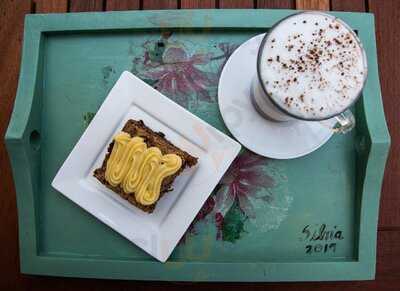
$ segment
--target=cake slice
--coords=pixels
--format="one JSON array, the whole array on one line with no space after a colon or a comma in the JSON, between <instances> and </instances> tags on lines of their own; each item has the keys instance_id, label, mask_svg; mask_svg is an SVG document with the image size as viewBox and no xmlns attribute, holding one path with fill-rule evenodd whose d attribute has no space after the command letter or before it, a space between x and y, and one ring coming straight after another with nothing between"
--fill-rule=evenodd
<instances>
[{"instance_id":1,"label":"cake slice","mask_svg":"<svg viewBox=\"0 0 400 291\"><path fill-rule=\"evenodd\" d=\"M172 190L172 185L175 179L185 168L194 166L197 162L197 158L178 148L165 138L164 134L160 132L155 132L145 125L142 120L137 121L132 119L127 121L122 130L109 145L107 153L101 167L94 171L94 176L104 185L137 207L146 212L150 213L154 210L159 199L165 193Z\"/></svg>"}]
</instances>

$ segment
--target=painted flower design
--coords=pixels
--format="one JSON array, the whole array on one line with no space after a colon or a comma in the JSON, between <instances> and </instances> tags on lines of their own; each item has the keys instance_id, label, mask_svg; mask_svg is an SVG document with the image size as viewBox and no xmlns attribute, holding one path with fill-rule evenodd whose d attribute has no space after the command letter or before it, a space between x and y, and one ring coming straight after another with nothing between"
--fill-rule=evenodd
<instances>
[{"instance_id":1,"label":"painted flower design","mask_svg":"<svg viewBox=\"0 0 400 291\"><path fill-rule=\"evenodd\" d=\"M230 56L238 46L239 45L231 43L227 43L223 42L225 43L219 43L218 45L219 49L223 52L224 60L220 67L219 74L220 74L225 64L229 58Z\"/></svg>"},{"instance_id":2,"label":"painted flower design","mask_svg":"<svg viewBox=\"0 0 400 291\"><path fill-rule=\"evenodd\" d=\"M218 230L217 238L223 238L224 231L224 227L228 222L226 218L232 219L232 208L237 207L236 216L240 215L245 219L255 219L255 213L252 201L260 200L268 203L272 201L272 196L267 190L267 194L260 194L260 189L271 188L274 186L274 180L268 175L263 170L266 165L266 159L258 155L245 151L236 158L220 182L219 187L214 197L215 201L214 213L216 225Z\"/></svg>"},{"instance_id":3,"label":"painted flower design","mask_svg":"<svg viewBox=\"0 0 400 291\"><path fill-rule=\"evenodd\" d=\"M258 155L246 151L236 158L220 182L220 187L215 196L216 203L215 207L216 213L222 214L223 217L232 206L235 201L237 202L239 207L244 214L250 218L255 218L254 209L250 198L261 199L268 202L273 197L269 195L259 196L257 194L257 190L261 188L271 188L274 184L273 179L264 173L263 168L266 164L266 159Z\"/></svg>"},{"instance_id":4,"label":"painted flower design","mask_svg":"<svg viewBox=\"0 0 400 291\"><path fill-rule=\"evenodd\" d=\"M217 46L223 54L215 55L211 52L205 53L190 52L184 44L176 41L170 41L171 34L164 34L160 40L156 42L147 42L143 45L145 49L143 57L138 57L134 58L132 72L138 75L148 83L161 92L171 98L184 107L188 107L191 95L195 97L195 101L214 102L213 94L209 92L217 87L220 70L233 51L237 46L232 44L222 43ZM215 72L211 70L207 71L200 67L218 60L222 60L219 70Z\"/></svg>"},{"instance_id":5,"label":"painted flower design","mask_svg":"<svg viewBox=\"0 0 400 291\"><path fill-rule=\"evenodd\" d=\"M210 72L204 72L197 68L196 65L205 64L210 61L211 56L208 54L196 54L189 56L183 48L173 47L165 50L162 57L162 63L158 66L147 69L143 74L144 77L155 82L153 86L160 91L176 99L176 101L182 105L186 105L188 95L195 94L201 99L199 100L210 102L212 99L208 92L208 87L216 86L218 81L217 74Z\"/></svg>"},{"instance_id":6,"label":"painted flower design","mask_svg":"<svg viewBox=\"0 0 400 291\"><path fill-rule=\"evenodd\" d=\"M267 190L274 186L274 180L263 170L267 164L267 159L247 151L245 151L237 157L223 177L217 187L213 195L209 197L196 217L182 240L183 243L188 234L196 234L196 223L207 218L210 214L214 220L217 231L217 239L233 242L240 238L245 231L244 226L244 222L248 219L255 219L256 217L253 205L258 200L262 203L271 203L273 199L271 193Z\"/></svg>"}]
</instances>

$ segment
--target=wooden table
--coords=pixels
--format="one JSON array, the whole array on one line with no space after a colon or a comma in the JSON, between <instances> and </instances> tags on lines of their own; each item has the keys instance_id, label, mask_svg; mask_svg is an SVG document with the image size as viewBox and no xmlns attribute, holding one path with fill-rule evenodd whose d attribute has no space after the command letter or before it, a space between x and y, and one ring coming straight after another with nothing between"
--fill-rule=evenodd
<instances>
[{"instance_id":1,"label":"wooden table","mask_svg":"<svg viewBox=\"0 0 400 291\"><path fill-rule=\"evenodd\" d=\"M386 170L381 202L379 224L376 281L326 283L249 284L218 284L220 288L232 290L238 289L299 290L400 290L400 157L399 153L400 149L400 115L398 111L400 106L400 98L396 93L400 91L400 1L396 0L245 0L238 1L229 0L112 0L1 0L0 8L0 134L4 136L10 117L16 92L19 70L24 18L25 14L33 13L127 10L140 9L179 9L202 8L288 8L370 12L375 14L379 55L380 77L386 115L392 139L391 152ZM195 283L166 283L72 279L22 275L19 270L16 196L9 162L3 140L0 140L0 197L0 239L2 246L0 250L0 290L128 290L183 289L192 288L197 290L210 288L211 284Z\"/></svg>"}]
</instances>

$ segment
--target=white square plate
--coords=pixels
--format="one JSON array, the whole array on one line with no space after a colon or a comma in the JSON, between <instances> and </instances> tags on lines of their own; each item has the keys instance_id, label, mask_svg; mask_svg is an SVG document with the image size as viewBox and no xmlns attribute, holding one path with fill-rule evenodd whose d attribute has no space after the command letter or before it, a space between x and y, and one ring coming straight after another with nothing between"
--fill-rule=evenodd
<instances>
[{"instance_id":1,"label":"white square plate","mask_svg":"<svg viewBox=\"0 0 400 291\"><path fill-rule=\"evenodd\" d=\"M169 99L130 73L124 72L112 89L90 124L58 172L52 183L53 187L107 225L160 261L165 262L200 209L240 150L240 144L211 126ZM92 174L95 169L101 166L108 146L114 136L129 119L143 120L152 130L163 132L173 144L199 158L196 166L183 172L176 179L173 185L174 190L168 193L161 198L152 214L145 213L105 187L94 178Z\"/></svg>"}]
</instances>

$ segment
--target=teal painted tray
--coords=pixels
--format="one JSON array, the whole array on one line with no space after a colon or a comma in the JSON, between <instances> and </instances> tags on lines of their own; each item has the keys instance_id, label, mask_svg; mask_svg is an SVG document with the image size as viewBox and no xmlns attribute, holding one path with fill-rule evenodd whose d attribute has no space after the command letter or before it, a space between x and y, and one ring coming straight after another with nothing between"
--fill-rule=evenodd
<instances>
[{"instance_id":1,"label":"teal painted tray","mask_svg":"<svg viewBox=\"0 0 400 291\"><path fill-rule=\"evenodd\" d=\"M351 133L334 137L324 146L308 156L293 160L269 160L246 151L240 154L217 187L166 264L158 262L51 188L50 182L122 71L129 70L210 124L228 133L219 114L216 94L219 73L228 57L237 46L254 35L267 31L275 22L296 11L284 10L181 10L44 15L32 15L26 17L22 66L15 107L6 136L17 191L21 268L22 273L49 275L125 279L189 281L281 281L354 280L374 278L375 270L377 224L381 183L390 141L383 113L378 74L373 16L369 14L335 13L357 30L368 56L369 72L362 99L354 107L358 126Z\"/></svg>"}]
</instances>

